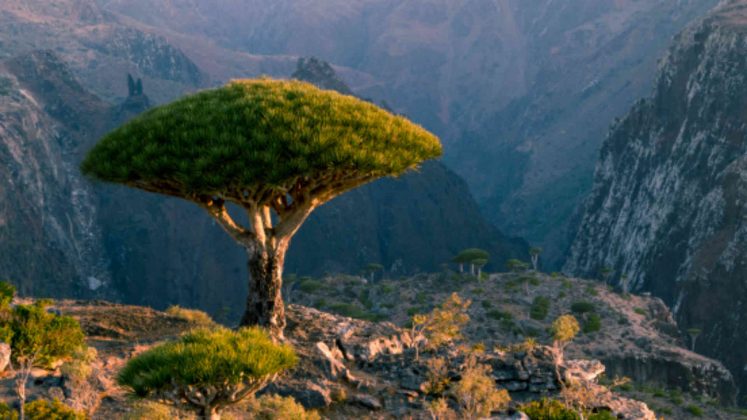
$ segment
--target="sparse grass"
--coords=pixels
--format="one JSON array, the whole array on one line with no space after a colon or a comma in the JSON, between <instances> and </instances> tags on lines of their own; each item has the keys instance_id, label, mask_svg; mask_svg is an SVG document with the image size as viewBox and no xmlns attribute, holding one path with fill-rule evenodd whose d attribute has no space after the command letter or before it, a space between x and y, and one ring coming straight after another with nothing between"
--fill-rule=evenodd
<instances>
[{"instance_id":1,"label":"sparse grass","mask_svg":"<svg viewBox=\"0 0 747 420\"><path fill-rule=\"evenodd\" d=\"M203 311L192 309L183 308L178 305L173 305L166 310L166 313L172 316L182 319L199 326L210 326L216 324L208 314Z\"/></svg>"}]
</instances>

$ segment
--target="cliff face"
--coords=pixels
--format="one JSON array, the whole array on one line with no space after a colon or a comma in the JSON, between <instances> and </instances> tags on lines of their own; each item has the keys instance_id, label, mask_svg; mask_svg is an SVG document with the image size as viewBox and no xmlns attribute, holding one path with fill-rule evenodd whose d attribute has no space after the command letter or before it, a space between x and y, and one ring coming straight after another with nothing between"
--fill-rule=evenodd
<instances>
[{"instance_id":1,"label":"cliff face","mask_svg":"<svg viewBox=\"0 0 747 420\"><path fill-rule=\"evenodd\" d=\"M679 35L662 64L653 96L636 104L629 114L615 125L604 144L596 170L594 186L565 270L581 275L596 275L603 266L613 267L615 280L625 274L636 290L648 290L661 297L672 307L680 327L703 329L695 350L722 359L738 378L743 390L747 389L747 371L744 364L747 356L747 309L747 263L745 257L747 250L747 154L747 80L747 1L729 1L702 21L691 26Z\"/></svg>"},{"instance_id":2,"label":"cliff face","mask_svg":"<svg viewBox=\"0 0 747 420\"><path fill-rule=\"evenodd\" d=\"M106 258L100 246L101 232L95 221L96 215L95 200L88 184L79 173L76 162L83 146L80 141L102 131L98 122L107 116L108 106L92 95L85 93L68 69L50 52L37 52L0 64L0 71L0 187L0 271L4 277L20 280L21 291L57 295L64 294L79 295L89 293L108 282Z\"/></svg>"}]
</instances>

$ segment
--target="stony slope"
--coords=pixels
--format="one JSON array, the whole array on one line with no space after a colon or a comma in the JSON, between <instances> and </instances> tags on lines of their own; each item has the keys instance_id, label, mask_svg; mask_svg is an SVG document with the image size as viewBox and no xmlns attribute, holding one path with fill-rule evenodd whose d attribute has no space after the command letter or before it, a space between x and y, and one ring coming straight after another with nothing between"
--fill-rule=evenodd
<instances>
[{"instance_id":1,"label":"stony slope","mask_svg":"<svg viewBox=\"0 0 747 420\"><path fill-rule=\"evenodd\" d=\"M493 274L479 282L472 276L453 273L424 274L409 278L378 280L372 284L359 277L331 276L319 279L299 279L289 287L288 298L293 302L345 315L368 319L388 320L400 325L406 325L412 313L426 313L454 292L473 301L469 311L471 321L464 333L470 342L483 342L488 348L520 344L529 336L541 343L549 343L551 339L548 330L552 321L562 314L573 313L588 330L568 346L568 354L574 357L599 359L605 366L609 377L627 376L640 386L682 390L696 396L713 398L726 405L734 404L737 392L732 375L721 363L686 350L687 340L679 331L669 310L660 299L647 296L623 295L593 281L537 273ZM598 330L588 327L594 318L599 319ZM546 299L545 309L541 310L536 302ZM573 309L575 304L588 306L584 311Z\"/></svg>"},{"instance_id":2,"label":"stony slope","mask_svg":"<svg viewBox=\"0 0 747 420\"><path fill-rule=\"evenodd\" d=\"M423 404L430 399L423 390L427 370L426 363L431 358L449 354L455 373L463 361L454 347L443 348L440 353L423 353L416 362L409 333L389 323L374 323L342 317L295 305L288 310L289 321L286 336L301 358L299 365L267 388L264 392L292 396L307 407L317 409L325 419L368 418L385 419L404 418L423 419L430 418ZM54 308L79 319L88 337L88 343L98 351L88 378L76 380L57 371L36 371L28 390L31 399L59 397L71 406L88 411L94 419L123 418L132 411L133 400L115 385L114 376L129 358L161 341L171 339L200 324L147 308L112 304L101 301L58 301ZM497 387L512 389L517 384L525 384L525 390L512 390L513 408L519 403L557 393L558 385L554 365L557 355L548 347L538 346L532 350L488 351L478 356L481 362L491 364ZM611 409L623 419L654 420L654 415L645 404L622 397L595 384L597 376L605 369L593 360L573 360L565 358L560 369L564 376L589 381L595 393L591 406ZM12 401L12 379L0 379L0 399ZM240 406L227 412L235 418L246 419L252 417ZM498 418L516 418L505 413L495 413Z\"/></svg>"},{"instance_id":3,"label":"stony slope","mask_svg":"<svg viewBox=\"0 0 747 420\"><path fill-rule=\"evenodd\" d=\"M745 81L744 75L747 70L747 2L731 0L715 13L681 33L662 64L653 96L638 103L626 117L615 125L605 143L597 166L594 185L566 270L581 275L595 275L604 265L615 269L615 280L626 274L638 290L649 290L674 307L675 317L683 328L700 328L704 332L698 340L697 351L722 360L737 376L743 390L747 390L747 373L744 369L747 345L746 315L747 287L745 204L745 155L747 148Z\"/></svg>"}]
</instances>

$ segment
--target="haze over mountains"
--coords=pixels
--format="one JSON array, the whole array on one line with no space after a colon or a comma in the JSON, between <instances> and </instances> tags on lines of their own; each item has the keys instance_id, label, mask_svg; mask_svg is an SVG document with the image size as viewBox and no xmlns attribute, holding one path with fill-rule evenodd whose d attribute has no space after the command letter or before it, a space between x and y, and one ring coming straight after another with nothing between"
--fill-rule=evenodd
<instances>
[{"instance_id":1,"label":"haze over mountains","mask_svg":"<svg viewBox=\"0 0 747 420\"><path fill-rule=\"evenodd\" d=\"M187 55L200 55L192 45L179 43L183 34L212 41L227 48L263 55L313 55L333 63L361 71L370 77L354 89L362 96L383 99L442 137L447 148L445 161L466 179L487 217L510 234L521 236L545 248L545 263L558 268L572 236L571 217L581 199L588 193L598 149L613 118L623 115L635 100L649 93L656 63L677 31L715 5L718 0L548 0L452 1L442 0L274 1L206 1L113 0L100 2L105 10L114 11L152 27L181 46Z\"/></svg>"}]
</instances>

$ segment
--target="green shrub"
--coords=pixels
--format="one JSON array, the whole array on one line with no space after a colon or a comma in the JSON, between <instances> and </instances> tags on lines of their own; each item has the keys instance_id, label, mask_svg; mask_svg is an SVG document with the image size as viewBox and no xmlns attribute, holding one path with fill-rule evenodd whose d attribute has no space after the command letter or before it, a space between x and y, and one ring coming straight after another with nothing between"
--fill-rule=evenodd
<instances>
[{"instance_id":1,"label":"green shrub","mask_svg":"<svg viewBox=\"0 0 747 420\"><path fill-rule=\"evenodd\" d=\"M583 330L584 333L591 333L599 331L601 328L601 317L595 313L591 313L586 319L584 323Z\"/></svg>"},{"instance_id":2,"label":"green shrub","mask_svg":"<svg viewBox=\"0 0 747 420\"><path fill-rule=\"evenodd\" d=\"M6 96L10 94L11 93L12 83L10 79L5 77L0 77L0 96Z\"/></svg>"},{"instance_id":3,"label":"green shrub","mask_svg":"<svg viewBox=\"0 0 747 420\"><path fill-rule=\"evenodd\" d=\"M595 311L595 306L593 303L586 301L579 301L572 303L571 308L572 312L579 314L581 314Z\"/></svg>"},{"instance_id":4,"label":"green shrub","mask_svg":"<svg viewBox=\"0 0 747 420\"><path fill-rule=\"evenodd\" d=\"M235 331L220 327L196 329L182 336L179 340L157 346L131 359L119 373L116 381L134 395L143 398L154 397L179 406L188 406L203 417L218 413L227 406L239 402L242 398L251 396L263 387L279 373L295 365L298 357L288 344L275 344L265 330L257 327L245 328ZM211 403L199 396L209 394L217 395Z\"/></svg>"},{"instance_id":5,"label":"green shrub","mask_svg":"<svg viewBox=\"0 0 747 420\"><path fill-rule=\"evenodd\" d=\"M576 412L566 407L562 402L555 400L543 398L544 399L529 402L529 403L519 406L519 411L523 412L532 420L579 420L580 418Z\"/></svg>"},{"instance_id":6,"label":"green shrub","mask_svg":"<svg viewBox=\"0 0 747 420\"><path fill-rule=\"evenodd\" d=\"M302 279L299 285L300 290L305 293L314 293L323 288L324 286L322 282L309 278L302 278Z\"/></svg>"},{"instance_id":7,"label":"green shrub","mask_svg":"<svg viewBox=\"0 0 747 420\"><path fill-rule=\"evenodd\" d=\"M601 411L589 414L585 417L589 420L618 420L617 416L613 415L611 411L607 410L601 410Z\"/></svg>"},{"instance_id":8,"label":"green shrub","mask_svg":"<svg viewBox=\"0 0 747 420\"><path fill-rule=\"evenodd\" d=\"M513 319L513 315L511 313L502 311L498 309L494 309L487 312L486 311L486 315L490 318L497 320L511 320Z\"/></svg>"},{"instance_id":9,"label":"green shrub","mask_svg":"<svg viewBox=\"0 0 747 420\"><path fill-rule=\"evenodd\" d=\"M416 302L421 305L426 304L428 300L428 295L424 292L420 291L422 292L418 292L416 296Z\"/></svg>"},{"instance_id":10,"label":"green shrub","mask_svg":"<svg viewBox=\"0 0 747 420\"><path fill-rule=\"evenodd\" d=\"M586 288L586 293L590 295L591 296L598 296L598 292L595 286L593 285L588 285Z\"/></svg>"},{"instance_id":11,"label":"green shrub","mask_svg":"<svg viewBox=\"0 0 747 420\"><path fill-rule=\"evenodd\" d=\"M704 413L702 409L696 405L692 404L687 406L685 409L690 415L697 417L701 417Z\"/></svg>"},{"instance_id":12,"label":"green shrub","mask_svg":"<svg viewBox=\"0 0 747 420\"><path fill-rule=\"evenodd\" d=\"M18 418L18 413L14 410L9 407L6 403L2 402L0 402L0 419L3 420L17 420Z\"/></svg>"},{"instance_id":13,"label":"green shrub","mask_svg":"<svg viewBox=\"0 0 747 420\"><path fill-rule=\"evenodd\" d=\"M181 307L178 305L171 305L166 311L167 314L185 320L190 323L200 326L210 326L215 324L212 318L206 312L194 309L189 309Z\"/></svg>"},{"instance_id":14,"label":"green shrub","mask_svg":"<svg viewBox=\"0 0 747 420\"><path fill-rule=\"evenodd\" d=\"M637 308L634 308L634 312L637 314L644 316L646 316L648 312L644 309L639 307L635 307Z\"/></svg>"},{"instance_id":15,"label":"green shrub","mask_svg":"<svg viewBox=\"0 0 747 420\"><path fill-rule=\"evenodd\" d=\"M487 300L483 300L482 302L481 300L481 306L485 309L490 309L492 306L492 302L491 302Z\"/></svg>"},{"instance_id":16,"label":"green shrub","mask_svg":"<svg viewBox=\"0 0 747 420\"><path fill-rule=\"evenodd\" d=\"M25 411L27 420L83 420L88 417L83 412L77 411L65 405L58 400L51 401L39 399L26 405Z\"/></svg>"},{"instance_id":17,"label":"green shrub","mask_svg":"<svg viewBox=\"0 0 747 420\"><path fill-rule=\"evenodd\" d=\"M547 298L542 296L538 296L534 298L534 299L530 308L530 318L537 320L544 320L547 316L549 311L550 305L550 300Z\"/></svg>"},{"instance_id":18,"label":"green shrub","mask_svg":"<svg viewBox=\"0 0 747 420\"><path fill-rule=\"evenodd\" d=\"M380 285L379 290L384 294L389 294L395 291L395 286L391 284L387 283L385 283Z\"/></svg>"},{"instance_id":19,"label":"green shrub","mask_svg":"<svg viewBox=\"0 0 747 420\"><path fill-rule=\"evenodd\" d=\"M289 419L298 420L320 420L319 414L314 411L308 411L291 397L284 397L277 395L264 395L259 398L252 401L249 406L249 411L252 419L259 420L285 420Z\"/></svg>"}]
</instances>

